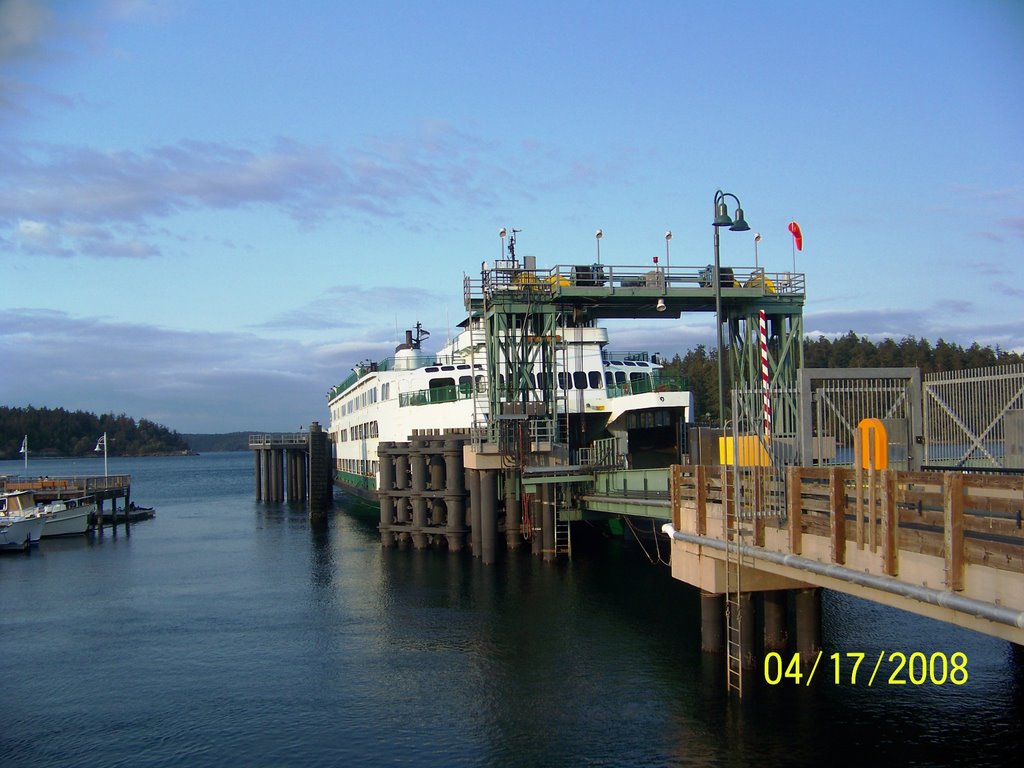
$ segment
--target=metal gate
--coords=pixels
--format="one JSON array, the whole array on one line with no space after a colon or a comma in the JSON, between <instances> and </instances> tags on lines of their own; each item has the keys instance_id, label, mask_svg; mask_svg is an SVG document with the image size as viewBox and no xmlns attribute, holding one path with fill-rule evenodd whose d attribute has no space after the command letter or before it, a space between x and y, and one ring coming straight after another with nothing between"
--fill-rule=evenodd
<instances>
[{"instance_id":1,"label":"metal gate","mask_svg":"<svg viewBox=\"0 0 1024 768\"><path fill-rule=\"evenodd\" d=\"M1024 469L1024 365L1016 364L961 371L926 374L923 386L926 431L925 450L925 464L930 467L945 468L979 467L1001 469Z\"/></svg>"},{"instance_id":2,"label":"metal gate","mask_svg":"<svg viewBox=\"0 0 1024 768\"><path fill-rule=\"evenodd\" d=\"M849 465L853 463L854 447L857 426L864 418L879 418L885 426L888 438L888 466L897 469L918 469L922 466L924 437L921 398L921 377L919 368L864 368L860 369L800 369L801 405L801 464L805 466L817 465Z\"/></svg>"}]
</instances>

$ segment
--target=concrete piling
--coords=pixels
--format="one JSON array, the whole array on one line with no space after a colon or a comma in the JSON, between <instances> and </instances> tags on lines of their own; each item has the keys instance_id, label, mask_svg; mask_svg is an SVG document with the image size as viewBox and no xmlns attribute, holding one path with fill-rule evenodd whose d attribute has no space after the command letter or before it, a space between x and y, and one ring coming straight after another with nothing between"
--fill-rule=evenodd
<instances>
[{"instance_id":1,"label":"concrete piling","mask_svg":"<svg viewBox=\"0 0 1024 768\"><path fill-rule=\"evenodd\" d=\"M706 652L717 653L724 651L724 595L711 593L702 591L700 595L701 621L701 650Z\"/></svg>"},{"instance_id":2,"label":"concrete piling","mask_svg":"<svg viewBox=\"0 0 1024 768\"><path fill-rule=\"evenodd\" d=\"M763 639L764 649L766 653L774 651L782 652L786 650L788 638L787 625L787 592L783 590L771 590L762 593Z\"/></svg>"},{"instance_id":3,"label":"concrete piling","mask_svg":"<svg viewBox=\"0 0 1024 768\"><path fill-rule=\"evenodd\" d=\"M807 588L794 591L794 602L796 626L796 650L800 654L802 663L809 663L814 660L821 649L821 588Z\"/></svg>"}]
</instances>

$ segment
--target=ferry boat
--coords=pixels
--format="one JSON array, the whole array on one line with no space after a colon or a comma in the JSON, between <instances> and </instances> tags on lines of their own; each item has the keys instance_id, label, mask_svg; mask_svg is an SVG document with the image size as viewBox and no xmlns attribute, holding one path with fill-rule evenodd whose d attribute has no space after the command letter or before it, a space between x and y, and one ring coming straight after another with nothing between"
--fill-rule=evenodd
<instances>
[{"instance_id":1,"label":"ferry boat","mask_svg":"<svg viewBox=\"0 0 1024 768\"><path fill-rule=\"evenodd\" d=\"M498 386L507 393L508 355L492 352L488 363L487 318L470 295L470 280L465 277L467 318L458 326L458 332L435 353L423 348L429 333L417 322L389 358L357 364L349 377L328 392L329 432L334 448L336 487L365 499L375 500L379 484L378 445L384 441L405 442L415 435L467 432L485 433L490 419L488 370L494 371ZM686 425L693 420L694 399L684 380L667 375L656 355L640 352L610 352L607 330L581 314L559 311L552 335L556 352L525 364L527 384L508 398L525 400L519 413L529 414L531 405L556 402L558 434L555 441L566 444L571 462L579 459L581 449L613 445L616 463L635 468L677 463L686 443ZM503 286L524 291L554 281L595 284L600 265L539 272L516 261L510 243L511 262L483 264L482 281L494 290ZM517 345L533 332L522 325L507 331L503 344Z\"/></svg>"}]
</instances>

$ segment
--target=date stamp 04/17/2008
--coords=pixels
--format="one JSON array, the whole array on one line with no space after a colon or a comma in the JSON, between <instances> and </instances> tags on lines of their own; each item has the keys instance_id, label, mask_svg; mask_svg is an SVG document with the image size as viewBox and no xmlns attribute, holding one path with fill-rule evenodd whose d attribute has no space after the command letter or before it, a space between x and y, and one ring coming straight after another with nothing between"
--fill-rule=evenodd
<instances>
[{"instance_id":1,"label":"date stamp 04/17/2008","mask_svg":"<svg viewBox=\"0 0 1024 768\"><path fill-rule=\"evenodd\" d=\"M834 685L866 685L870 687L880 685L942 686L947 685L961 686L968 682L968 658L964 652L958 651L952 653L936 652L929 654L920 651L910 652L881 650L876 657L862 652L835 652L824 658L824 651L819 651L809 671L795 652L787 659L776 651L765 655L763 668L765 681L770 685L788 684L809 686L815 678L826 680ZM823 658L827 659L825 668L818 672Z\"/></svg>"}]
</instances>

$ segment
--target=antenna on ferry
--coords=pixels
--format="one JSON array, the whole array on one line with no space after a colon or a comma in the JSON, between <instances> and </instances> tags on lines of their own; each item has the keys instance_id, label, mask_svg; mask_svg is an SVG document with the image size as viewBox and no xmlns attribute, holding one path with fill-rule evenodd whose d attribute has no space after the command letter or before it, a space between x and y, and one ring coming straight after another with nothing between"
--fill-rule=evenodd
<instances>
[{"instance_id":1,"label":"antenna on ferry","mask_svg":"<svg viewBox=\"0 0 1024 768\"><path fill-rule=\"evenodd\" d=\"M523 230L513 228L509 237L508 252L514 266L516 261L515 250L515 235Z\"/></svg>"}]
</instances>

